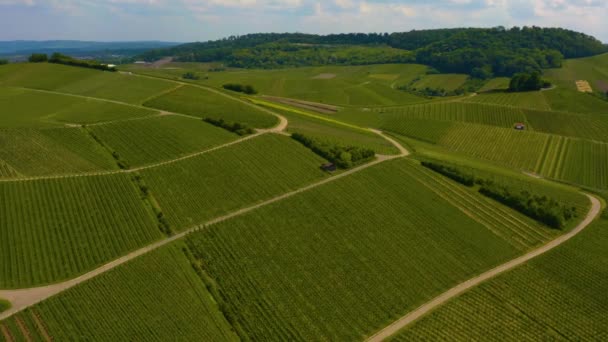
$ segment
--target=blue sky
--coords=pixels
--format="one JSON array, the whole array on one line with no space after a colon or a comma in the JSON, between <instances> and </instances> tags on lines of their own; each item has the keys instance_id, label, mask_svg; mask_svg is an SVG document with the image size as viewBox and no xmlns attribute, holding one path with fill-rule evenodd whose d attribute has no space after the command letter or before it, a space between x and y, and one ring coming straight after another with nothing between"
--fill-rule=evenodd
<instances>
[{"instance_id":1,"label":"blue sky","mask_svg":"<svg viewBox=\"0 0 608 342\"><path fill-rule=\"evenodd\" d=\"M364 0L116 0L0 0L0 40L29 39L38 40L61 39L96 40L104 41L127 40L202 41L233 35L256 32L296 32L318 33L407 31L414 29L472 26L489 27L501 25L506 27L529 25L570 28L593 35L608 43L608 0Z\"/></svg>"}]
</instances>

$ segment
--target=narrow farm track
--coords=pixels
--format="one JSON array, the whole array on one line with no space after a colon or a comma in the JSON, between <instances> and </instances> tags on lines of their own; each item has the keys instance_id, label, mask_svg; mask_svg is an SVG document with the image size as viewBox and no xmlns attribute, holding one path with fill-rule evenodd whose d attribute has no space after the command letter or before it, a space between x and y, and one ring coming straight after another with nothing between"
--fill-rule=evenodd
<instances>
[{"instance_id":1,"label":"narrow farm track","mask_svg":"<svg viewBox=\"0 0 608 342\"><path fill-rule=\"evenodd\" d=\"M183 238L187 235L198 230L218 223L247 213L257 209L318 187L361 171L368 168L386 161L406 156L406 153L401 155L389 156L380 155L373 161L368 163L320 181L290 192L275 197L265 201L236 211L211 220L203 224L195 226L185 231L137 250L78 277L64 282L36 288L12 290L0 290L0 297L10 301L12 305L12 308L0 314L0 320L3 320L31 306L111 270L123 264L175 241Z\"/></svg>"},{"instance_id":2,"label":"narrow farm track","mask_svg":"<svg viewBox=\"0 0 608 342\"><path fill-rule=\"evenodd\" d=\"M482 274L457 285L450 289L389 325L366 340L370 342L377 342L385 340L395 334L400 330L449 301L464 293L468 290L504 273L524 264L532 259L537 257L559 246L574 237L586 228L600 214L601 208L601 203L597 198L588 194L584 194L591 200L591 208L583 221L578 226L571 231L530 252L497 267Z\"/></svg>"}]
</instances>

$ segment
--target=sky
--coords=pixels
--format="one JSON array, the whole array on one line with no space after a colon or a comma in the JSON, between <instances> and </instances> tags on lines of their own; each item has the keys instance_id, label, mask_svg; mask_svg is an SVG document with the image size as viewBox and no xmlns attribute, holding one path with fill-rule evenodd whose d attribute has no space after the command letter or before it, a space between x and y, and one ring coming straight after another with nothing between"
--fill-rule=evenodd
<instances>
[{"instance_id":1,"label":"sky","mask_svg":"<svg viewBox=\"0 0 608 342\"><path fill-rule=\"evenodd\" d=\"M300 32L321 34L351 32L400 32L415 29L466 27L523 26L564 27L592 35L604 42L608 42L608 0L352 0L109 0L0 0L0 40L50 40L61 39L109 41L158 40L180 42L203 41L241 34L260 32Z\"/></svg>"}]
</instances>

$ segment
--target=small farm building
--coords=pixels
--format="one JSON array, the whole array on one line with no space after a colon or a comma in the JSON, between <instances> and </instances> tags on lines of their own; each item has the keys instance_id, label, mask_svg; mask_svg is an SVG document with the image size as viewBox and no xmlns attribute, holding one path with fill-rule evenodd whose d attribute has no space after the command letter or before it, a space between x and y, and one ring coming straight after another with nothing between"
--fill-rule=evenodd
<instances>
[{"instance_id":1,"label":"small farm building","mask_svg":"<svg viewBox=\"0 0 608 342\"><path fill-rule=\"evenodd\" d=\"M526 127L524 123L516 123L514 127L517 130L525 130Z\"/></svg>"}]
</instances>

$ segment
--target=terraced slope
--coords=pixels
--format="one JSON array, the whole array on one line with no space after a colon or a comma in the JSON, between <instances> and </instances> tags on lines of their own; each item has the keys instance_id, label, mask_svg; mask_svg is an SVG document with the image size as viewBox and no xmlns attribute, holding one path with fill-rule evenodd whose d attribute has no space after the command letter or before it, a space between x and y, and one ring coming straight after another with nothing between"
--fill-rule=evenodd
<instances>
[{"instance_id":1,"label":"terraced slope","mask_svg":"<svg viewBox=\"0 0 608 342\"><path fill-rule=\"evenodd\" d=\"M319 167L325 161L289 137L271 134L266 134L222 149L178 162L144 170L141 173L161 206L167 218L177 230L189 228L221 215L289 191L327 176Z\"/></svg>"},{"instance_id":2,"label":"terraced slope","mask_svg":"<svg viewBox=\"0 0 608 342\"><path fill-rule=\"evenodd\" d=\"M608 290L608 256L605 246L608 241L608 220L604 219L596 222L570 241L523 266L490 281L464 294L416 322L401 333L395 340L402 341L437 340L601 340L608 335L608 317L606 313L608 298L604 295Z\"/></svg>"},{"instance_id":3,"label":"terraced slope","mask_svg":"<svg viewBox=\"0 0 608 342\"><path fill-rule=\"evenodd\" d=\"M111 175L28 181L0 182L0 229L0 288L24 288L71 278L137 248L148 244L162 236L152 213L145 208L138 189L133 184L128 175Z\"/></svg>"},{"instance_id":4,"label":"terraced slope","mask_svg":"<svg viewBox=\"0 0 608 342\"><path fill-rule=\"evenodd\" d=\"M104 125L90 126L89 130L105 144L110 150L118 152L121 158L128 162L130 166L139 166L172 159L211 148L237 139L237 135L216 127L197 119L169 115L138 120L120 122Z\"/></svg>"},{"instance_id":5,"label":"terraced slope","mask_svg":"<svg viewBox=\"0 0 608 342\"><path fill-rule=\"evenodd\" d=\"M473 97L467 98L466 102L502 105L505 106L509 106L541 110L551 110L552 108L545 98L544 93L546 92L537 91L532 92L493 92L483 93Z\"/></svg>"},{"instance_id":6,"label":"terraced slope","mask_svg":"<svg viewBox=\"0 0 608 342\"><path fill-rule=\"evenodd\" d=\"M210 276L214 278L229 311L234 313L235 320L250 339L349 340L361 339L452 285L516 255L520 251L512 245L520 243L506 234L503 238L465 214L411 176L417 166L406 160L394 160L374 167L209 228L191 235L187 242ZM510 224L502 224L497 228L512 233ZM453 190L442 190L451 198L455 196Z\"/></svg>"},{"instance_id":7,"label":"terraced slope","mask_svg":"<svg viewBox=\"0 0 608 342\"><path fill-rule=\"evenodd\" d=\"M17 174L28 176L40 176L106 170L114 170L116 166L110 155L98 144L92 139L86 131L80 128L57 128L40 130L30 129L0 129L0 161L14 172L3 173L3 177Z\"/></svg>"},{"instance_id":8,"label":"terraced slope","mask_svg":"<svg viewBox=\"0 0 608 342\"><path fill-rule=\"evenodd\" d=\"M233 341L237 340L232 328L222 315L181 249L182 244L174 244L151 253L80 285L14 316L0 323L0 328L9 333L15 341L27 340L28 337L34 340L42 340L46 337L56 341L77 339L88 340L180 340Z\"/></svg>"}]
</instances>

